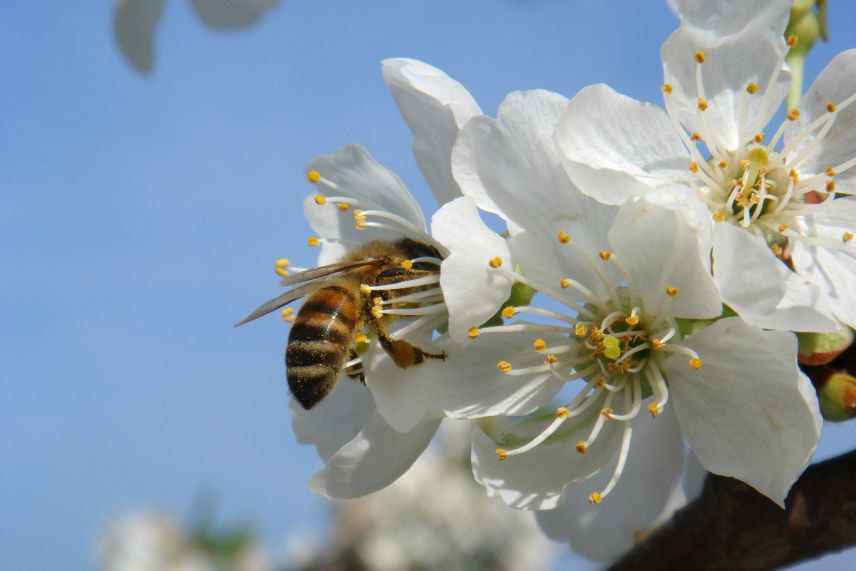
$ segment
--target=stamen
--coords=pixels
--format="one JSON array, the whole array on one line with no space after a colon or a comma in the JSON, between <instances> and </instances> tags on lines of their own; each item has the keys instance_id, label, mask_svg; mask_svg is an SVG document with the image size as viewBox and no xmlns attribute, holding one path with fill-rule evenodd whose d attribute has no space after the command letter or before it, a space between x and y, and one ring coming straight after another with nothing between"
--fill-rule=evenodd
<instances>
[{"instance_id":1,"label":"stamen","mask_svg":"<svg viewBox=\"0 0 856 571\"><path fill-rule=\"evenodd\" d=\"M320 239L314 236L310 236L307 240L307 245L313 247L317 246L321 243Z\"/></svg>"},{"instance_id":2,"label":"stamen","mask_svg":"<svg viewBox=\"0 0 856 571\"><path fill-rule=\"evenodd\" d=\"M368 337L363 333L357 333L355 337L355 342L359 344L363 344L368 343Z\"/></svg>"},{"instance_id":3,"label":"stamen","mask_svg":"<svg viewBox=\"0 0 856 571\"><path fill-rule=\"evenodd\" d=\"M617 464L612 476L606 487L600 493L596 492L590 495L590 501L595 498L594 503L600 503L615 487L620 478L626 463L632 436L632 424L628 421L624 426L624 430Z\"/></svg>"},{"instance_id":4,"label":"stamen","mask_svg":"<svg viewBox=\"0 0 856 571\"><path fill-rule=\"evenodd\" d=\"M400 308L380 309L380 306L373 307L372 312L374 316L375 309L378 309L380 314L387 315L406 315L410 316L417 315L425 315L440 312L446 312L446 307L444 302L434 304L415 308Z\"/></svg>"},{"instance_id":5,"label":"stamen","mask_svg":"<svg viewBox=\"0 0 856 571\"><path fill-rule=\"evenodd\" d=\"M502 310L501 314L504 318L509 319L513 318L515 314L515 308L512 306L507 306Z\"/></svg>"},{"instance_id":6,"label":"stamen","mask_svg":"<svg viewBox=\"0 0 856 571\"><path fill-rule=\"evenodd\" d=\"M279 313L285 322L290 323L294 323L295 319L293 315L294 309L290 307L286 307Z\"/></svg>"},{"instance_id":7,"label":"stamen","mask_svg":"<svg viewBox=\"0 0 856 571\"><path fill-rule=\"evenodd\" d=\"M849 231L845 231L842 236L842 241L845 243L850 242L854 237L854 233Z\"/></svg>"},{"instance_id":8,"label":"stamen","mask_svg":"<svg viewBox=\"0 0 856 571\"><path fill-rule=\"evenodd\" d=\"M540 352L544 352L547 346L545 341L544 340L539 338L534 341L533 344L535 351Z\"/></svg>"},{"instance_id":9,"label":"stamen","mask_svg":"<svg viewBox=\"0 0 856 571\"><path fill-rule=\"evenodd\" d=\"M468 331L468 338L473 339L477 338L480 334L480 330L476 327L470 327Z\"/></svg>"},{"instance_id":10,"label":"stamen","mask_svg":"<svg viewBox=\"0 0 856 571\"><path fill-rule=\"evenodd\" d=\"M312 170L307 173L307 179L312 183L317 183L321 180L321 176L319 172L316 170Z\"/></svg>"},{"instance_id":11,"label":"stamen","mask_svg":"<svg viewBox=\"0 0 856 571\"><path fill-rule=\"evenodd\" d=\"M314 196L314 202L318 205L322 205L326 204L327 200L323 195L319 193Z\"/></svg>"},{"instance_id":12,"label":"stamen","mask_svg":"<svg viewBox=\"0 0 856 571\"><path fill-rule=\"evenodd\" d=\"M275 272L282 277L286 277L290 274L287 269L290 264L290 260L284 258L280 258L275 261Z\"/></svg>"},{"instance_id":13,"label":"stamen","mask_svg":"<svg viewBox=\"0 0 856 571\"><path fill-rule=\"evenodd\" d=\"M499 369L503 372L506 373L510 372L512 369L512 365L506 361L499 361L496 366Z\"/></svg>"},{"instance_id":14,"label":"stamen","mask_svg":"<svg viewBox=\"0 0 856 571\"><path fill-rule=\"evenodd\" d=\"M563 244L567 244L570 240L570 236L566 233L563 231L559 231L558 234L557 238L559 242Z\"/></svg>"},{"instance_id":15,"label":"stamen","mask_svg":"<svg viewBox=\"0 0 856 571\"><path fill-rule=\"evenodd\" d=\"M794 108L789 111L787 115L787 119L790 121L794 121L798 119L800 116L800 112L798 109Z\"/></svg>"},{"instance_id":16,"label":"stamen","mask_svg":"<svg viewBox=\"0 0 856 571\"><path fill-rule=\"evenodd\" d=\"M702 366L702 362L700 358L696 357L691 359L690 359L689 363L692 368L696 370L700 370Z\"/></svg>"},{"instance_id":17,"label":"stamen","mask_svg":"<svg viewBox=\"0 0 856 571\"><path fill-rule=\"evenodd\" d=\"M702 50L698 50L694 55L694 59L700 64L704 62L706 57L705 52Z\"/></svg>"},{"instance_id":18,"label":"stamen","mask_svg":"<svg viewBox=\"0 0 856 571\"><path fill-rule=\"evenodd\" d=\"M746 86L746 91L750 94L755 94L758 90L759 88L757 84L753 82L751 82Z\"/></svg>"},{"instance_id":19,"label":"stamen","mask_svg":"<svg viewBox=\"0 0 856 571\"><path fill-rule=\"evenodd\" d=\"M675 297L680 294L680 290L679 289L670 285L667 285L665 289L667 296L671 297Z\"/></svg>"},{"instance_id":20,"label":"stamen","mask_svg":"<svg viewBox=\"0 0 856 571\"><path fill-rule=\"evenodd\" d=\"M603 250L598 252L598 254L600 258L604 261L608 261L612 256L613 255L611 251L607 250Z\"/></svg>"},{"instance_id":21,"label":"stamen","mask_svg":"<svg viewBox=\"0 0 856 571\"><path fill-rule=\"evenodd\" d=\"M367 285L368 291L381 291L410 288L428 285L436 284L440 282L440 275L430 275L419 278L381 285L371 286Z\"/></svg>"},{"instance_id":22,"label":"stamen","mask_svg":"<svg viewBox=\"0 0 856 571\"><path fill-rule=\"evenodd\" d=\"M668 95L672 93L673 89L672 85L668 83L664 83L663 85L662 83L661 90L667 95Z\"/></svg>"},{"instance_id":23,"label":"stamen","mask_svg":"<svg viewBox=\"0 0 856 571\"><path fill-rule=\"evenodd\" d=\"M499 268L502 264L502 259L498 256L495 257L491 259L490 259L488 263L490 267L495 268L493 269Z\"/></svg>"}]
</instances>

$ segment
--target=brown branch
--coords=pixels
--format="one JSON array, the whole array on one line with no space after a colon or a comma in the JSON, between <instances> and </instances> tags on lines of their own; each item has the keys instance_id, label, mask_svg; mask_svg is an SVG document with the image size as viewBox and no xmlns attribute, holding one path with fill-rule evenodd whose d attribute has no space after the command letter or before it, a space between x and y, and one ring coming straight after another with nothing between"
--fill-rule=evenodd
<instances>
[{"instance_id":1,"label":"brown branch","mask_svg":"<svg viewBox=\"0 0 856 571\"><path fill-rule=\"evenodd\" d=\"M843 549L856 543L856 450L809 467L791 489L784 510L739 480L711 475L706 480L701 496L676 514L646 541L638 545L609 569L613 571L654 569L735 570L758 570L775 568Z\"/></svg>"}]
</instances>

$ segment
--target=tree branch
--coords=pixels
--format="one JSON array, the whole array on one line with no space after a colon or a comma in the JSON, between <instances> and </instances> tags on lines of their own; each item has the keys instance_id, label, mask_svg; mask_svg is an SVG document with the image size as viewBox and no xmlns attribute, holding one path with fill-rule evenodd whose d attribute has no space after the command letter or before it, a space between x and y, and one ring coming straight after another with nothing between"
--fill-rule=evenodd
<instances>
[{"instance_id":1,"label":"tree branch","mask_svg":"<svg viewBox=\"0 0 856 571\"><path fill-rule=\"evenodd\" d=\"M686 569L688 565L697 570L758 570L775 568L843 549L856 543L856 450L841 456L810 466L793 486L786 501L786 509L782 509L747 485L734 479L709 474L700 497L680 511L643 543L638 545L610 568L610 571L650 569Z\"/></svg>"}]
</instances>

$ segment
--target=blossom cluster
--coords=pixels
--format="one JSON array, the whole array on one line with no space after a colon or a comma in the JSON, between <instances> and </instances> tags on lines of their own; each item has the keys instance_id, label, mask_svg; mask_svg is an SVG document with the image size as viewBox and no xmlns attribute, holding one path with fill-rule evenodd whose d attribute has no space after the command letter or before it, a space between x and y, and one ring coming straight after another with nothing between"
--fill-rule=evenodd
<instances>
[{"instance_id":1,"label":"blossom cluster","mask_svg":"<svg viewBox=\"0 0 856 571\"><path fill-rule=\"evenodd\" d=\"M612 558L632 544L634 532L652 526L680 495L693 492L685 474L703 470L740 479L780 505L815 451L822 423L814 388L798 365L796 332L822 333L856 325L856 160L856 49L836 56L780 125L772 124L791 83L785 59L795 40L784 36L790 5L789 0L683 0L678 29L662 44L664 106L636 101L602 85L588 86L571 99L540 89L509 93L493 117L486 115L462 85L431 65L403 58L383 61L383 75L414 138L413 155L440 206L427 225L422 211L399 178L355 144L311 161L306 172L315 189L303 207L320 249L319 265L334 263L355 246L371 241L407 238L432 246L442 259L425 311L398 312L392 335L444 359L431 359L404 369L372 335L360 337L361 351L347 366L359 366L365 386L345 378L311 411L293 401L294 427L300 441L314 444L325 463L309 486L334 498L356 498L383 488L401 476L424 451L444 418L473 420L471 464L476 481L510 507L535 511L544 530L593 558ZM483 221L501 219L499 232ZM394 307L377 311L396 316Z\"/></svg>"}]
</instances>

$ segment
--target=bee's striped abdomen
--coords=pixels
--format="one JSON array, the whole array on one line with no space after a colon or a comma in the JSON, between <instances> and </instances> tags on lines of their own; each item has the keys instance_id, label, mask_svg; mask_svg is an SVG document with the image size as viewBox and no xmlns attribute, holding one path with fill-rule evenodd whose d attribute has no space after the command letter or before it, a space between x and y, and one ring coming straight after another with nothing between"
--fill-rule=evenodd
<instances>
[{"instance_id":1,"label":"bee's striped abdomen","mask_svg":"<svg viewBox=\"0 0 856 571\"><path fill-rule=\"evenodd\" d=\"M290 331L286 354L287 377L291 391L304 408L309 409L331 392L349 355L354 334L359 324L362 310L358 297L347 288L336 285L331 285L320 289L308 296L300 310Z\"/></svg>"}]
</instances>

